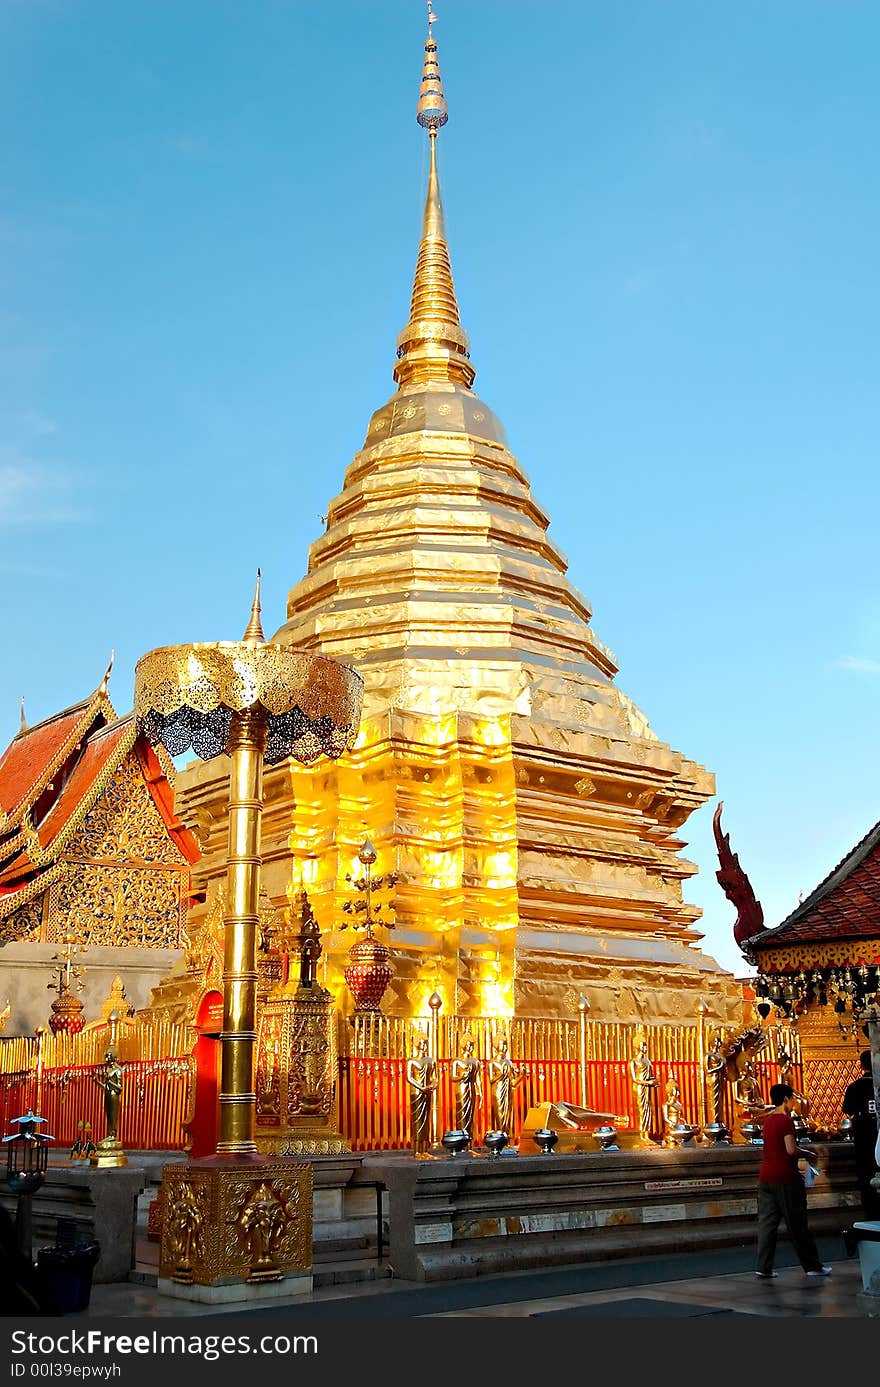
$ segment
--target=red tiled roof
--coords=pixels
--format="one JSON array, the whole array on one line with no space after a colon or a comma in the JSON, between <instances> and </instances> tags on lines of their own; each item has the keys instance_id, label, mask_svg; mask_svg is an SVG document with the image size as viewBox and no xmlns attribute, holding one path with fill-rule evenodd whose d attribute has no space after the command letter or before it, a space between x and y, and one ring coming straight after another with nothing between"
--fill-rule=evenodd
<instances>
[{"instance_id":1,"label":"red tiled roof","mask_svg":"<svg viewBox=\"0 0 880 1387\"><path fill-rule=\"evenodd\" d=\"M89 738L64 787L44 819L37 827L37 835L41 849L48 849L76 813L111 761L118 760L115 755L125 742L125 750L129 750L137 732L132 714L98 730Z\"/></svg>"},{"instance_id":2,"label":"red tiled roof","mask_svg":"<svg viewBox=\"0 0 880 1387\"><path fill-rule=\"evenodd\" d=\"M196 839L175 813L173 789L166 776L155 752L145 736L141 733L135 742L134 751L140 763L146 785L174 842L187 861L192 864L199 860L201 853Z\"/></svg>"},{"instance_id":3,"label":"red tiled roof","mask_svg":"<svg viewBox=\"0 0 880 1387\"><path fill-rule=\"evenodd\" d=\"M37 870L32 863L26 850L17 852L0 873L0 897L19 890L26 882L32 878Z\"/></svg>"},{"instance_id":4,"label":"red tiled roof","mask_svg":"<svg viewBox=\"0 0 880 1387\"><path fill-rule=\"evenodd\" d=\"M93 700L89 699L17 735L0 758L0 813L11 817L15 810L28 803L31 794L40 783L45 773L57 760L75 734L80 723L84 721Z\"/></svg>"},{"instance_id":5,"label":"red tiled roof","mask_svg":"<svg viewBox=\"0 0 880 1387\"><path fill-rule=\"evenodd\" d=\"M816 943L837 940L880 939L880 822L869 832L798 907L777 927L749 940L749 946L756 954L768 949L800 943Z\"/></svg>"},{"instance_id":6,"label":"red tiled roof","mask_svg":"<svg viewBox=\"0 0 880 1387\"><path fill-rule=\"evenodd\" d=\"M31 776L31 788L24 801L26 808L38 799L47 778L43 770L23 772L24 765L36 766L39 752L44 753L43 769L59 756L75 733L78 719L84 723L82 734L86 743L43 820L36 824L35 834L18 833L7 839L8 858L4 863L4 847L0 838L0 896L3 915L16 907L12 899L24 886L52 868L65 847L73 818L82 821L129 753L136 756L148 790L162 818L169 835L186 861L193 863L201 856L195 838L176 816L173 804L173 791L152 748L142 733L138 733L133 713L105 725L94 727L86 716L91 705L89 701L21 735L16 741L24 743L48 727L64 728L64 736L40 738L30 744L34 753L29 761L17 753L13 763L18 767L19 785Z\"/></svg>"}]
</instances>

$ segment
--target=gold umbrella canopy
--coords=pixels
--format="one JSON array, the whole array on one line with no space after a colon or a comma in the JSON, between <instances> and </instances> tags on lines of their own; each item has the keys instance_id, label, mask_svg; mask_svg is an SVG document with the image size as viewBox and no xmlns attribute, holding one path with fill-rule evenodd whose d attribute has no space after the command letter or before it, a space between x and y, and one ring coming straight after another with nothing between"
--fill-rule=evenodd
<instances>
[{"instance_id":1,"label":"gold umbrella canopy","mask_svg":"<svg viewBox=\"0 0 880 1387\"><path fill-rule=\"evenodd\" d=\"M135 711L152 745L162 744L171 755L180 755L191 748L199 758L207 760L227 751L233 717L238 713L262 711L267 727L264 761L271 765L289 757L308 764L322 755L334 759L353 746L358 733L364 681L353 669L327 657L293 651L278 644L247 641L173 645L151 651L139 660L135 672Z\"/></svg>"}]
</instances>

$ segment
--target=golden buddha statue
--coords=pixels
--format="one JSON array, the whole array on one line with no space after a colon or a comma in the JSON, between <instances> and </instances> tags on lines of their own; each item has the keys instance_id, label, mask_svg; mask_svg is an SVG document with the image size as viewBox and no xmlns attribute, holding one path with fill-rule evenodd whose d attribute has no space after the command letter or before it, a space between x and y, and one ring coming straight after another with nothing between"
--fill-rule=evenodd
<instances>
[{"instance_id":1,"label":"golden buddha statue","mask_svg":"<svg viewBox=\"0 0 880 1387\"><path fill-rule=\"evenodd\" d=\"M651 1135L652 1125L652 1094L658 1083L648 1051L647 1041L644 1035L638 1043L635 1055L630 1062L629 1069L637 1103L639 1132L642 1144L654 1145Z\"/></svg>"},{"instance_id":2,"label":"golden buddha statue","mask_svg":"<svg viewBox=\"0 0 880 1387\"><path fill-rule=\"evenodd\" d=\"M438 1086L436 1063L429 1054L428 1039L423 1037L417 1042L415 1055L408 1060L406 1068L406 1081L410 1089L411 1136L413 1153L418 1157L427 1157L432 1138L434 1096Z\"/></svg>"},{"instance_id":3,"label":"golden buddha statue","mask_svg":"<svg viewBox=\"0 0 880 1387\"><path fill-rule=\"evenodd\" d=\"M494 1130L501 1131L511 1137L514 1119L513 1104L513 1094L525 1079L525 1070L514 1062L509 1054L509 1045L507 1039L502 1039L498 1044L495 1057L489 1061L488 1075L492 1090L492 1120Z\"/></svg>"},{"instance_id":4,"label":"golden buddha statue","mask_svg":"<svg viewBox=\"0 0 880 1387\"><path fill-rule=\"evenodd\" d=\"M469 1038L463 1043L461 1055L452 1060L451 1076L455 1089L455 1099L456 1125L458 1129L467 1132L473 1145L478 1139L477 1125L482 1094L482 1082L480 1061L475 1054L475 1042Z\"/></svg>"},{"instance_id":5,"label":"golden buddha statue","mask_svg":"<svg viewBox=\"0 0 880 1387\"><path fill-rule=\"evenodd\" d=\"M712 1124L722 1124L723 1090L727 1060L723 1052L723 1038L719 1033L714 1039L706 1054L704 1062L707 1100L708 1122Z\"/></svg>"}]
</instances>

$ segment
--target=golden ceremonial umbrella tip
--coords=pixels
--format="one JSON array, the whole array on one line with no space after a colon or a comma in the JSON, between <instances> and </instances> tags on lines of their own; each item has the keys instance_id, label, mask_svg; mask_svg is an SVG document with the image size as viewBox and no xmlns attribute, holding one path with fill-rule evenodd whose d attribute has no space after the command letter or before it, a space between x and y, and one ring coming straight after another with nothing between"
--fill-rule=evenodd
<instances>
[{"instance_id":1,"label":"golden ceremonial umbrella tip","mask_svg":"<svg viewBox=\"0 0 880 1387\"><path fill-rule=\"evenodd\" d=\"M261 604L260 600L261 588L261 569L257 568L256 581L250 616L243 638L244 643L265 643L265 637L261 621Z\"/></svg>"},{"instance_id":2,"label":"golden ceremonial umbrella tip","mask_svg":"<svg viewBox=\"0 0 880 1387\"><path fill-rule=\"evenodd\" d=\"M432 1011L438 1011L442 1006L442 996L436 991L434 991L428 1000L428 1004Z\"/></svg>"},{"instance_id":3,"label":"golden ceremonial umbrella tip","mask_svg":"<svg viewBox=\"0 0 880 1387\"><path fill-rule=\"evenodd\" d=\"M358 856L359 861L365 865L371 865L375 863L377 859L377 852L371 840L368 836L364 841L359 851Z\"/></svg>"}]
</instances>

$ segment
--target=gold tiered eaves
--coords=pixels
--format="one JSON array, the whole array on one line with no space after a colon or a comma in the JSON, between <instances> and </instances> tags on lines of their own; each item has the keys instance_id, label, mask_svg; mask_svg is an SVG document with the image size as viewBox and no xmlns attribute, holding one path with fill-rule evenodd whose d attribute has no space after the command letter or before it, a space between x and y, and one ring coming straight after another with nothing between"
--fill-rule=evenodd
<instances>
[{"instance_id":1,"label":"gold tiered eaves","mask_svg":"<svg viewBox=\"0 0 880 1387\"><path fill-rule=\"evenodd\" d=\"M308 575L289 592L288 618L273 641L354 664L366 682L361 731L353 754L313 768L290 763L266 771L263 889L280 906L304 883L323 933L327 984L346 1002L342 972L352 937L339 929L359 846L368 832L379 852L377 871L397 870L394 979L382 1009L428 1016L427 998L438 989L447 1010L478 1015L573 1016L582 990L589 989L593 1016L660 1020L690 1017L701 994L716 1017L735 1020L740 1000L734 980L696 947L698 910L682 900L682 884L696 869L681 857L678 830L715 789L712 775L656 738L644 716L615 684L616 662L591 629L589 604L566 579L566 565L497 418L471 388L475 375L453 285L438 175L438 133L447 118L434 38L429 30L418 113L431 147L428 189L408 322L398 338L394 396L376 412L310 554ZM210 889L223 877L227 772L220 761L191 768L178 780L180 813L200 834L204 857L195 872Z\"/></svg>"}]
</instances>

